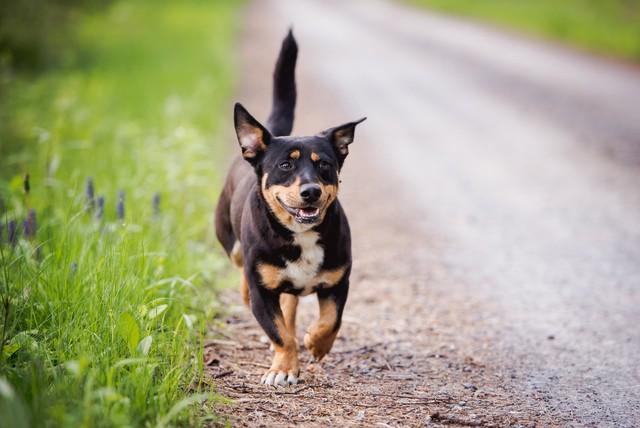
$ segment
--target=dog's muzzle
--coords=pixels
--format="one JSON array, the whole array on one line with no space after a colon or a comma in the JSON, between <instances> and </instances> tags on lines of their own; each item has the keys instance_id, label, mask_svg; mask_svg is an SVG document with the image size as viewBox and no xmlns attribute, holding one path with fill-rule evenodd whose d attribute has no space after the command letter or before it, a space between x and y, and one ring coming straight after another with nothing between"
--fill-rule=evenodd
<instances>
[{"instance_id":1,"label":"dog's muzzle","mask_svg":"<svg viewBox=\"0 0 640 428\"><path fill-rule=\"evenodd\" d=\"M294 217L295 221L302 224L312 224L317 222L320 218L320 208L311 205L297 208L298 207L292 207L283 202L280 198L277 198L278 201L285 210Z\"/></svg>"}]
</instances>

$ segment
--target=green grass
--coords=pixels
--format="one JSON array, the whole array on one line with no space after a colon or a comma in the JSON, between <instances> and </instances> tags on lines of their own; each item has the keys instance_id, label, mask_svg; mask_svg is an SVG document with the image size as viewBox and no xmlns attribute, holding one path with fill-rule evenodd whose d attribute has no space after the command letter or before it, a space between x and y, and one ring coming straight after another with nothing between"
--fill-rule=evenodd
<instances>
[{"instance_id":1,"label":"green grass","mask_svg":"<svg viewBox=\"0 0 640 428\"><path fill-rule=\"evenodd\" d=\"M565 42L592 51L621 57L640 62L640 0L409 0L413 3L450 13L476 18L501 25L506 27Z\"/></svg>"},{"instance_id":2,"label":"green grass","mask_svg":"<svg viewBox=\"0 0 640 428\"><path fill-rule=\"evenodd\" d=\"M212 210L222 174L221 161L227 141L221 133L223 121L228 120L233 71L233 51L237 4L231 0L173 2L140 0L119 2L83 18L74 30L77 47L72 65L31 75L4 73L0 87L0 214L3 229L0 255L0 425L15 427L38 426L153 426L201 424L216 397L203 375L202 357L204 333L216 310L215 289L223 281L224 261L212 252ZM35 238L21 237L15 246L8 243L6 223L26 218L29 209L35 209L38 226ZM104 217L98 220L96 208L89 209L84 185L92 176L96 195L105 197ZM119 190L124 192L125 219L119 220L116 214ZM159 215L154 215L151 201L157 191L161 198ZM23 191L23 173L30 173L30 193Z\"/></svg>"}]
</instances>

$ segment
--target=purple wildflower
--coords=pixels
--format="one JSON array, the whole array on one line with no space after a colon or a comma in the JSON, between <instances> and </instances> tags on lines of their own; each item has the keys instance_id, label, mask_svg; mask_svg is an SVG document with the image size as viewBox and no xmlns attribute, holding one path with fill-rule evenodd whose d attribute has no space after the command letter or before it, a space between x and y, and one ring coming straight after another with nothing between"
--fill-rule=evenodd
<instances>
[{"instance_id":1,"label":"purple wildflower","mask_svg":"<svg viewBox=\"0 0 640 428\"><path fill-rule=\"evenodd\" d=\"M95 194L93 178L91 177L87 178L85 193L87 200L87 209L89 210L93 210L95 206Z\"/></svg>"},{"instance_id":2,"label":"purple wildflower","mask_svg":"<svg viewBox=\"0 0 640 428\"><path fill-rule=\"evenodd\" d=\"M37 226L36 217L36 213L34 209L30 209L28 214L27 219L24 220L23 225L23 231L25 238L34 238L36 234Z\"/></svg>"},{"instance_id":3,"label":"purple wildflower","mask_svg":"<svg viewBox=\"0 0 640 428\"><path fill-rule=\"evenodd\" d=\"M15 245L17 242L17 225L15 220L11 220L8 224L8 241L11 245Z\"/></svg>"},{"instance_id":4,"label":"purple wildflower","mask_svg":"<svg viewBox=\"0 0 640 428\"><path fill-rule=\"evenodd\" d=\"M104 207L105 199L102 195L97 198L97 209L95 215L97 220L102 220L104 213Z\"/></svg>"},{"instance_id":5,"label":"purple wildflower","mask_svg":"<svg viewBox=\"0 0 640 428\"><path fill-rule=\"evenodd\" d=\"M125 215L125 207L124 203L125 195L123 191L119 191L118 196L117 211L117 215L118 219L123 220Z\"/></svg>"},{"instance_id":6,"label":"purple wildflower","mask_svg":"<svg viewBox=\"0 0 640 428\"><path fill-rule=\"evenodd\" d=\"M157 191L153 196L152 201L153 212L154 216L158 216L160 213L160 195Z\"/></svg>"}]
</instances>

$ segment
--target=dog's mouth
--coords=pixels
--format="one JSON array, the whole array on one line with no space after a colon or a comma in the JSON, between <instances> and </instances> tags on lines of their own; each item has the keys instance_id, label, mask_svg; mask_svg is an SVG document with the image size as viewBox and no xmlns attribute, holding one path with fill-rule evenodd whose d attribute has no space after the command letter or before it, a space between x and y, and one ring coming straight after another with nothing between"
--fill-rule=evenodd
<instances>
[{"instance_id":1,"label":"dog's mouth","mask_svg":"<svg viewBox=\"0 0 640 428\"><path fill-rule=\"evenodd\" d=\"M278 197L277 200L287 212L293 216L296 222L304 224L311 224L315 223L319 220L320 216L320 208L314 206L294 207L289 206L285 203Z\"/></svg>"}]
</instances>

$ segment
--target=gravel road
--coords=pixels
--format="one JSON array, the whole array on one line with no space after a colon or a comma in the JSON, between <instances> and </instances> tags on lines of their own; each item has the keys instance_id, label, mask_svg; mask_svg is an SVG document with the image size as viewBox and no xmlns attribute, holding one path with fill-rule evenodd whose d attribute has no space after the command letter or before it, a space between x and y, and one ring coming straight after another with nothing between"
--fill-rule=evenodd
<instances>
[{"instance_id":1,"label":"gravel road","mask_svg":"<svg viewBox=\"0 0 640 428\"><path fill-rule=\"evenodd\" d=\"M222 340L207 349L210 369L221 391L237 401L220 409L237 425L373 426L448 425L487 426L640 426L640 68L582 54L557 46L385 1L260 0L248 5L242 21L240 101L263 120L270 104L270 75L281 38L291 24L301 49L298 72L299 104L295 134L307 134L365 115L370 119L359 128L343 173L341 195L354 233L354 270L343 330L332 354L317 365L303 352L303 384L286 391L265 388L257 384L270 355L258 329L236 294L226 297L235 302ZM306 327L313 317L316 303L307 297L299 325Z\"/></svg>"}]
</instances>

